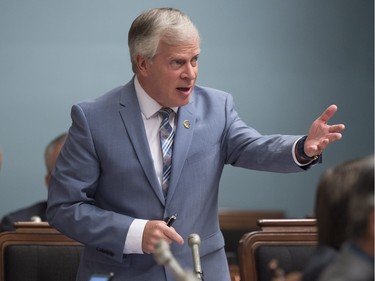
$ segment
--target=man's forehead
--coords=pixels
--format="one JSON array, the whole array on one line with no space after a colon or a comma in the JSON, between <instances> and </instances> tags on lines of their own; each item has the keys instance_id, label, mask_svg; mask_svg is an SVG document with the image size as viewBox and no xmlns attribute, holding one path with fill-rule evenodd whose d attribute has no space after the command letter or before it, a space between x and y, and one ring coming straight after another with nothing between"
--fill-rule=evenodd
<instances>
[{"instance_id":1,"label":"man's forehead","mask_svg":"<svg viewBox=\"0 0 375 281\"><path fill-rule=\"evenodd\" d=\"M193 57L199 55L201 50L198 42L190 42L174 44L170 44L161 41L159 45L158 52L160 54L162 54L173 57L180 57L191 56Z\"/></svg>"}]
</instances>

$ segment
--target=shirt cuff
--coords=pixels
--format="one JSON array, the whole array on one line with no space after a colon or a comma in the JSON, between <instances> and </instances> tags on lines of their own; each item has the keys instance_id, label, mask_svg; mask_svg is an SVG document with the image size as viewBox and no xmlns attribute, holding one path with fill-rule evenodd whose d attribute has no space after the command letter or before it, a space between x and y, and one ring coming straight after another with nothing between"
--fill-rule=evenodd
<instances>
[{"instance_id":1,"label":"shirt cuff","mask_svg":"<svg viewBox=\"0 0 375 281\"><path fill-rule=\"evenodd\" d=\"M146 224L149 220L135 219L134 220L130 226L128 232L125 242L123 253L126 254L143 254L142 245L143 232Z\"/></svg>"}]
</instances>

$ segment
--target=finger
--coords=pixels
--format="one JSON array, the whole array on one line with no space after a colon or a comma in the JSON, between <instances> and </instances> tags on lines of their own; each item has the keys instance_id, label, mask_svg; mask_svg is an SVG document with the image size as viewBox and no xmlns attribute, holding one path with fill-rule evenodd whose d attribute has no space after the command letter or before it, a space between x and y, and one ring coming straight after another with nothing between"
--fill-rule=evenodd
<instances>
[{"instance_id":1,"label":"finger","mask_svg":"<svg viewBox=\"0 0 375 281\"><path fill-rule=\"evenodd\" d=\"M312 155L309 157L312 157L314 155L318 155L320 153L320 149L318 145L311 145L309 146L305 149L305 153L308 155Z\"/></svg>"},{"instance_id":2,"label":"finger","mask_svg":"<svg viewBox=\"0 0 375 281\"><path fill-rule=\"evenodd\" d=\"M143 233L142 242L142 248L145 253L152 253L156 244L161 238L165 238L164 232L166 227L165 222L161 221L148 221L145 226Z\"/></svg>"},{"instance_id":3,"label":"finger","mask_svg":"<svg viewBox=\"0 0 375 281\"><path fill-rule=\"evenodd\" d=\"M332 142L338 140L342 138L342 134L340 133L332 133L328 135L329 142Z\"/></svg>"},{"instance_id":4,"label":"finger","mask_svg":"<svg viewBox=\"0 0 375 281\"><path fill-rule=\"evenodd\" d=\"M335 114L337 110L337 106L336 105L332 105L328 107L321 115L318 119L325 123L327 123L331 117Z\"/></svg>"},{"instance_id":5,"label":"finger","mask_svg":"<svg viewBox=\"0 0 375 281\"><path fill-rule=\"evenodd\" d=\"M329 134L327 137L320 140L318 145L314 147L316 155L321 153L327 148L329 144L342 138L342 135L339 133L331 133L333 134Z\"/></svg>"},{"instance_id":6,"label":"finger","mask_svg":"<svg viewBox=\"0 0 375 281\"><path fill-rule=\"evenodd\" d=\"M179 235L173 227L169 227L168 229L169 231L164 233L168 238L176 242L181 245L184 243L184 239Z\"/></svg>"},{"instance_id":7,"label":"finger","mask_svg":"<svg viewBox=\"0 0 375 281\"><path fill-rule=\"evenodd\" d=\"M155 245L153 244L145 244L147 245L143 245L143 252L147 254L150 254L154 252L155 247L156 243Z\"/></svg>"},{"instance_id":8,"label":"finger","mask_svg":"<svg viewBox=\"0 0 375 281\"><path fill-rule=\"evenodd\" d=\"M331 125L329 128L329 133L338 133L344 130L345 129L345 125L343 124L337 124L335 125Z\"/></svg>"},{"instance_id":9,"label":"finger","mask_svg":"<svg viewBox=\"0 0 375 281\"><path fill-rule=\"evenodd\" d=\"M330 142L330 139L329 138L325 138L320 140L318 145L316 149L317 149L316 154L318 154L322 153L324 149L326 149Z\"/></svg>"}]
</instances>

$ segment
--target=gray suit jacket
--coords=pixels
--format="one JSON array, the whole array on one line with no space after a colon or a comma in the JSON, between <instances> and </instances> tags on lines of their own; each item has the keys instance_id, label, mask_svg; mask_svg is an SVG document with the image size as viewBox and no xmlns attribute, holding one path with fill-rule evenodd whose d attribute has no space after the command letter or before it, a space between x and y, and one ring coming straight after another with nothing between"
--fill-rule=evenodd
<instances>
[{"instance_id":1,"label":"gray suit jacket","mask_svg":"<svg viewBox=\"0 0 375 281\"><path fill-rule=\"evenodd\" d=\"M224 249L224 241L218 224L218 192L220 178L225 164L252 169L279 172L297 172L302 170L294 161L291 153L293 144L300 136L271 135L263 136L242 121L233 107L233 100L230 94L213 89L196 86L188 104L179 108L173 155L173 163L168 195L165 200L155 172L135 90L133 80L126 85L115 89L96 99L83 102L73 106L71 114L72 120L69 136L61 152L49 188L47 216L50 224L65 234L86 245L79 269L77 280L87 281L92 272L114 272L116 280L173 280L169 271L156 264L152 255L144 254L135 254L123 255L123 249L128 230L134 218L160 220L178 212L178 218L174 225L175 230L187 241L188 234L197 233L201 237L200 255L206 281L230 281ZM185 268L193 269L191 251L187 243L181 246L173 243L171 249L178 262ZM190 128L184 127L184 121L190 122Z\"/></svg>"}]
</instances>

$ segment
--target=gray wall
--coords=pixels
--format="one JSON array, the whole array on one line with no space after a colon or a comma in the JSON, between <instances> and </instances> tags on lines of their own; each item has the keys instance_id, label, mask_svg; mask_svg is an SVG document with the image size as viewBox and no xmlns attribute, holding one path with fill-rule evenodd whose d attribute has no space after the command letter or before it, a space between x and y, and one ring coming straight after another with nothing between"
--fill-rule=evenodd
<instances>
[{"instance_id":1,"label":"gray wall","mask_svg":"<svg viewBox=\"0 0 375 281\"><path fill-rule=\"evenodd\" d=\"M43 151L47 143L70 126L70 106L80 100L101 95L108 90L127 82L132 77L127 47L127 31L132 21L141 11L157 6L173 6L181 9L191 16L200 30L202 37L199 84L222 89L233 93L241 118L263 133L304 134L313 120L331 103L338 104L339 111L332 121L346 123L344 138L330 147L324 154L324 163L305 173L286 175L251 171L230 167L225 169L221 185L220 207L237 209L269 209L284 210L288 217L302 217L311 214L317 181L322 171L345 160L374 153L373 15L374 9L372 0L270 0L258 1L242 0L182 1L68 0L62 1L40 0L0 0L0 145L4 154L4 161L0 176L0 216L7 212L45 198Z\"/></svg>"}]
</instances>

